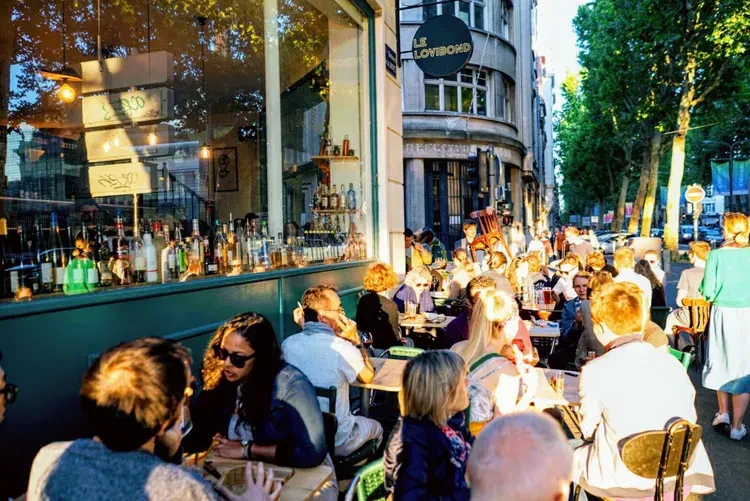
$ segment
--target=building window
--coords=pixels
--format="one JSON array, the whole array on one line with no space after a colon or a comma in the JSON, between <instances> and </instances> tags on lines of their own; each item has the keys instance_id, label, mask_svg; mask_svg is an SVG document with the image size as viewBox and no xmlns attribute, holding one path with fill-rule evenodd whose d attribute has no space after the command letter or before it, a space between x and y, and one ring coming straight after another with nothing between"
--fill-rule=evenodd
<instances>
[{"instance_id":1,"label":"building window","mask_svg":"<svg viewBox=\"0 0 750 501\"><path fill-rule=\"evenodd\" d=\"M715 213L715 204L713 203L704 203L703 206L703 212L706 214L711 214Z\"/></svg>"},{"instance_id":2,"label":"building window","mask_svg":"<svg viewBox=\"0 0 750 501\"><path fill-rule=\"evenodd\" d=\"M485 10L486 9L485 0L460 0L458 1L434 5L428 5L423 7L423 16L425 20L431 17L443 14L450 14L460 18L470 27L482 30L486 29L485 21L486 17Z\"/></svg>"},{"instance_id":3,"label":"building window","mask_svg":"<svg viewBox=\"0 0 750 501\"><path fill-rule=\"evenodd\" d=\"M11 47L9 72L0 72L0 88L10 87L7 121L10 133L0 139L0 146L9 153L0 170L8 175L8 186L0 182L0 220L0 301L22 289L37 297L85 293L146 283L211 279L205 275L236 275L366 258L372 220L360 209L372 202L367 110L366 19L349 1L321 2L302 0L278 1L278 24L263 22L263 0L246 0L241 7L205 7L203 23L196 22L195 13L170 0L128 2L102 2L102 63L97 62L96 25L91 18L93 0L46 2L42 18L13 1L12 28L22 42ZM64 66L77 74L61 89ZM276 27L277 44L267 44L269 26Z\"/></svg>"},{"instance_id":4,"label":"building window","mask_svg":"<svg viewBox=\"0 0 750 501\"><path fill-rule=\"evenodd\" d=\"M508 122L513 122L514 118L513 116L514 100L514 85L508 78L504 77L502 78L503 86L503 91L502 95L498 101L498 117Z\"/></svg>"},{"instance_id":5,"label":"building window","mask_svg":"<svg viewBox=\"0 0 750 501\"><path fill-rule=\"evenodd\" d=\"M470 69L464 69L452 77L437 79L430 79L427 75L425 81L425 111L437 111L454 112L487 116L487 95L488 91L487 72Z\"/></svg>"},{"instance_id":6,"label":"building window","mask_svg":"<svg viewBox=\"0 0 750 501\"><path fill-rule=\"evenodd\" d=\"M505 0L499 0L500 8L498 23L499 23L498 30L498 34L503 38L510 41L510 27L512 16L512 9Z\"/></svg>"}]
</instances>

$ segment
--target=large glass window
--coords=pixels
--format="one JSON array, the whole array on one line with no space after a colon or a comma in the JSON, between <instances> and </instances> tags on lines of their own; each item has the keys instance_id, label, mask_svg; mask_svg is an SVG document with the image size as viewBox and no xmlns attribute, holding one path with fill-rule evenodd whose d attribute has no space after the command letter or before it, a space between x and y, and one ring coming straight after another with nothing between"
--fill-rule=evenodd
<instances>
[{"instance_id":1,"label":"large glass window","mask_svg":"<svg viewBox=\"0 0 750 501\"><path fill-rule=\"evenodd\" d=\"M500 8L499 14L498 25L498 34L507 40L510 40L511 33L512 7L504 0L498 0Z\"/></svg>"},{"instance_id":2,"label":"large glass window","mask_svg":"<svg viewBox=\"0 0 750 501\"><path fill-rule=\"evenodd\" d=\"M487 116L487 97L488 87L486 71L482 71L470 69L464 69L454 76L440 79L432 79L426 76L425 83L425 111L438 111L455 112Z\"/></svg>"},{"instance_id":3,"label":"large glass window","mask_svg":"<svg viewBox=\"0 0 750 501\"><path fill-rule=\"evenodd\" d=\"M0 81L11 93L6 109L0 109L0 125L8 124L10 133L0 135L0 174L7 176L7 187L0 181L0 297L61 293L76 294L124 286L199 279L213 275L233 275L367 258L370 226L365 209L372 196L367 180L370 174L366 125L367 78L364 18L348 1L290 0L254 0L196 3L189 0L140 0L133 2L102 2L99 16L96 0L15 1L12 16L16 39Z\"/></svg>"},{"instance_id":4,"label":"large glass window","mask_svg":"<svg viewBox=\"0 0 750 501\"><path fill-rule=\"evenodd\" d=\"M508 78L504 77L502 78L503 86L503 93L499 102L500 108L498 116L508 122L513 122L514 118L513 110L514 106L514 85Z\"/></svg>"},{"instance_id":5,"label":"large glass window","mask_svg":"<svg viewBox=\"0 0 750 501\"><path fill-rule=\"evenodd\" d=\"M423 18L427 19L431 17L443 14L450 14L460 18L470 27L484 30L486 29L485 22L485 0L456 0L458 1L439 4L427 5L423 7ZM432 2L427 1L428 4Z\"/></svg>"}]
</instances>

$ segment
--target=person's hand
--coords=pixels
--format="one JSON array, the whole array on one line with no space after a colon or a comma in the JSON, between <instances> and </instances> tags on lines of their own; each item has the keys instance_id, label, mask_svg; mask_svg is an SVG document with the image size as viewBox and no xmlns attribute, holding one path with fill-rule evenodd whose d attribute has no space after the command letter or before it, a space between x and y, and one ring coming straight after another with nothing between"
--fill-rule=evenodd
<instances>
[{"instance_id":1,"label":"person's hand","mask_svg":"<svg viewBox=\"0 0 750 501\"><path fill-rule=\"evenodd\" d=\"M243 494L239 495L233 493L223 486L216 486L217 490L227 499L231 501L278 501L282 488L282 482L274 480L274 473L270 467L266 472L262 462L257 462L257 468L253 468L253 462L248 462L245 469L245 477L247 489ZM257 470L254 476L253 469Z\"/></svg>"},{"instance_id":2,"label":"person's hand","mask_svg":"<svg viewBox=\"0 0 750 501\"><path fill-rule=\"evenodd\" d=\"M540 358L537 349L533 346L530 351L525 352L523 355L523 361L530 366L535 367L539 362Z\"/></svg>"},{"instance_id":3,"label":"person's hand","mask_svg":"<svg viewBox=\"0 0 750 501\"><path fill-rule=\"evenodd\" d=\"M303 329L304 329L304 312L302 308L298 307L293 310L293 319L295 323Z\"/></svg>"},{"instance_id":4,"label":"person's hand","mask_svg":"<svg viewBox=\"0 0 750 501\"><path fill-rule=\"evenodd\" d=\"M582 315L580 310L577 310L575 316L575 322L578 324L582 324L583 320L582 319Z\"/></svg>"},{"instance_id":5,"label":"person's hand","mask_svg":"<svg viewBox=\"0 0 750 501\"><path fill-rule=\"evenodd\" d=\"M243 453L243 447L240 441L234 441L223 437L219 437L218 442L214 449L218 456L230 459L245 459Z\"/></svg>"},{"instance_id":6,"label":"person's hand","mask_svg":"<svg viewBox=\"0 0 750 501\"><path fill-rule=\"evenodd\" d=\"M428 251L420 244L415 242L413 245L414 248L421 253L425 253Z\"/></svg>"},{"instance_id":7,"label":"person's hand","mask_svg":"<svg viewBox=\"0 0 750 501\"><path fill-rule=\"evenodd\" d=\"M357 326L355 322L349 319L344 314L340 314L337 320L337 324L339 328L336 332L337 336L350 342L356 346L362 344L357 330Z\"/></svg>"}]
</instances>

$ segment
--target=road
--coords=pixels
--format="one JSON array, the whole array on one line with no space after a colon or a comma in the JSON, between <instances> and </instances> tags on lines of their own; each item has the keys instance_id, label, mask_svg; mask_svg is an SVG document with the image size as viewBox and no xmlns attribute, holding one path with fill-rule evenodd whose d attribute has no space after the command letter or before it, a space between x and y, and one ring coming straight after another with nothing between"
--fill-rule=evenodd
<instances>
[{"instance_id":1,"label":"road","mask_svg":"<svg viewBox=\"0 0 750 501\"><path fill-rule=\"evenodd\" d=\"M728 437L717 434L710 425L717 408L715 392L703 388L700 383L700 376L694 363L689 370L689 374L697 391L696 402L699 423L703 428L703 441L714 469L717 491L713 494L703 498L707 500L738 501L747 501L750 497L750 439L746 437L742 442L731 441ZM675 307L676 289L680 274L689 265L681 263L672 264L671 272L667 276L667 296L668 304ZM746 424L750 424L746 418Z\"/></svg>"}]
</instances>

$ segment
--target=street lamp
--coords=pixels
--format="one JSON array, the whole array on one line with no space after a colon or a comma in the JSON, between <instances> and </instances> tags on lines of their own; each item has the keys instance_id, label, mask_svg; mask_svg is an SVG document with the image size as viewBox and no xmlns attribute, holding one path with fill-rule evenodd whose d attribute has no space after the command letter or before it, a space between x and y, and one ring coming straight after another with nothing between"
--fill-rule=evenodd
<instances>
[{"instance_id":1,"label":"street lamp","mask_svg":"<svg viewBox=\"0 0 750 501\"><path fill-rule=\"evenodd\" d=\"M750 143L750 139L746 139L744 140L736 141L733 143L729 143L721 141L705 140L701 142L704 144L716 144L726 146L729 148L729 164L728 168L729 184L729 211L734 211L733 194L733 175L734 155L735 147L744 143Z\"/></svg>"}]
</instances>

